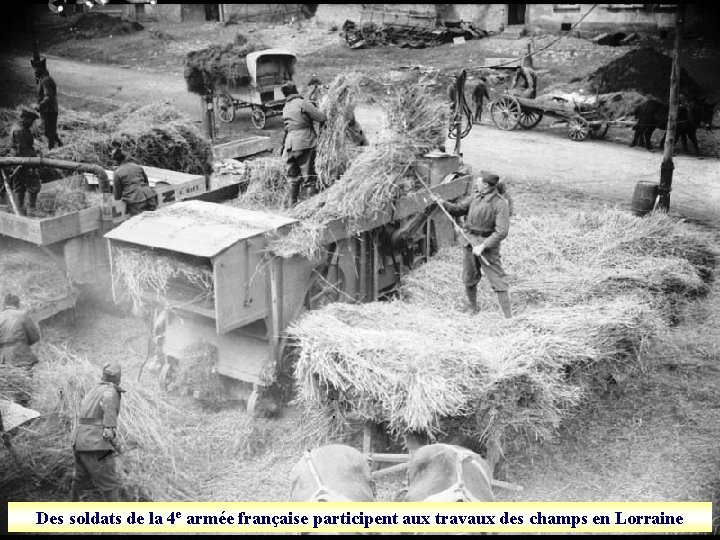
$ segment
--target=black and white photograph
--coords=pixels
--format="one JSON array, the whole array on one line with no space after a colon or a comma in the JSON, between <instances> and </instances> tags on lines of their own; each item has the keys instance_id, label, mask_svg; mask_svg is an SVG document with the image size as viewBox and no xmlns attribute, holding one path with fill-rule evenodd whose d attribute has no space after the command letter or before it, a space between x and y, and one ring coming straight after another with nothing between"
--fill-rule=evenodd
<instances>
[{"instance_id":1,"label":"black and white photograph","mask_svg":"<svg viewBox=\"0 0 720 540\"><path fill-rule=\"evenodd\" d=\"M60 1L3 3L0 26L0 515L8 531L8 503L23 502L619 502L712 503L712 532L720 533L720 117L720 4L175 4L153 1ZM538 525L568 525L573 516L537 514ZM665 526L664 516L635 516Z\"/></svg>"}]
</instances>

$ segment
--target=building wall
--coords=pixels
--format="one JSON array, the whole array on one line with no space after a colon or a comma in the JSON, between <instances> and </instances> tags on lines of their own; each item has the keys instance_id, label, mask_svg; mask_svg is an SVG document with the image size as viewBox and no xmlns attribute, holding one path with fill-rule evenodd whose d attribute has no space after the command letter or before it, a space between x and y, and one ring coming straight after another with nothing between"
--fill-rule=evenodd
<instances>
[{"instance_id":1,"label":"building wall","mask_svg":"<svg viewBox=\"0 0 720 540\"><path fill-rule=\"evenodd\" d=\"M434 27L437 21L438 5L434 4L319 4L315 17L316 22L320 24L341 26L347 19L356 23L371 21L379 23L383 22L414 26L427 26Z\"/></svg>"},{"instance_id":2,"label":"building wall","mask_svg":"<svg viewBox=\"0 0 720 540\"><path fill-rule=\"evenodd\" d=\"M489 32L499 32L503 30L507 24L507 4L445 4L443 14L446 20L457 20L470 22Z\"/></svg>"},{"instance_id":3,"label":"building wall","mask_svg":"<svg viewBox=\"0 0 720 540\"><path fill-rule=\"evenodd\" d=\"M262 21L269 22L289 22L292 17L296 18L302 16L302 4L223 4L225 15L225 20L230 20L248 22Z\"/></svg>"},{"instance_id":4,"label":"building wall","mask_svg":"<svg viewBox=\"0 0 720 540\"><path fill-rule=\"evenodd\" d=\"M335 25L339 27L347 20L355 22L360 22L362 11L362 4L319 4L315 16L316 23L330 26Z\"/></svg>"},{"instance_id":5,"label":"building wall","mask_svg":"<svg viewBox=\"0 0 720 540\"><path fill-rule=\"evenodd\" d=\"M629 32L654 32L665 29L673 29L675 21L675 12L649 12L642 9L607 9L614 4L599 4L582 22L578 28L580 35L584 37L602 32L616 32L620 31ZM555 33L560 31L562 23L574 24L591 9L592 4L529 4L526 26L532 30L540 30ZM686 27L691 28L698 22L694 10L688 9L686 21ZM643 6L640 4L625 4L625 6ZM577 6L577 8L565 8L565 6ZM563 6L560 10L554 6Z\"/></svg>"}]
</instances>

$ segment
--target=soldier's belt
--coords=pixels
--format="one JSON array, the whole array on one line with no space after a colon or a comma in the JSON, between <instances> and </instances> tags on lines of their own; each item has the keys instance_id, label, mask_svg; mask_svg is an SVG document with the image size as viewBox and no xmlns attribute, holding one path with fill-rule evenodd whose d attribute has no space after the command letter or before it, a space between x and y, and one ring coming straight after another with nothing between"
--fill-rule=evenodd
<instances>
[{"instance_id":1,"label":"soldier's belt","mask_svg":"<svg viewBox=\"0 0 720 540\"><path fill-rule=\"evenodd\" d=\"M80 418L78 422L78 423L82 425L86 425L103 426L103 423L101 419L89 418Z\"/></svg>"}]
</instances>

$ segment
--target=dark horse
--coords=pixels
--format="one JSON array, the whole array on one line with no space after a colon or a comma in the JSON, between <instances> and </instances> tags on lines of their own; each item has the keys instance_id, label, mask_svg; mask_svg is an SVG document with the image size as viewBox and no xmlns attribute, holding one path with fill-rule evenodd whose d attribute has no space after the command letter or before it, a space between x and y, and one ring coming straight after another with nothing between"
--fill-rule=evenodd
<instances>
[{"instance_id":1,"label":"dark horse","mask_svg":"<svg viewBox=\"0 0 720 540\"><path fill-rule=\"evenodd\" d=\"M689 105L683 104L678 107L676 134L676 140L682 140L684 151L689 154L688 137L693 144L696 155L700 155L696 134L697 128L705 126L708 130L712 129L712 124L715 104L695 99ZM631 147L643 142L648 150L652 152L651 136L655 129L665 130L667 126L669 110L669 106L656 100L649 100L638 106L634 112L637 122L633 128L635 132ZM664 135L659 147L663 147L665 140Z\"/></svg>"}]
</instances>

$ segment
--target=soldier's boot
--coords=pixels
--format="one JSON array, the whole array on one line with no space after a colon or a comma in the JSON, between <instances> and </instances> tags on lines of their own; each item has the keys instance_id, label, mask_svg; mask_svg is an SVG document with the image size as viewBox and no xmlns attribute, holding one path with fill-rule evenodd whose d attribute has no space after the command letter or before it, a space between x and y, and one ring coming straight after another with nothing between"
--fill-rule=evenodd
<instances>
[{"instance_id":1,"label":"soldier's boot","mask_svg":"<svg viewBox=\"0 0 720 540\"><path fill-rule=\"evenodd\" d=\"M465 286L466 295L466 299L465 304L463 311L465 313L474 314L478 312L479 310L477 303L477 284L472 286Z\"/></svg>"},{"instance_id":2,"label":"soldier's boot","mask_svg":"<svg viewBox=\"0 0 720 540\"><path fill-rule=\"evenodd\" d=\"M27 213L25 207L25 189L15 192L15 199L17 207L21 215L26 215Z\"/></svg>"},{"instance_id":3,"label":"soldier's boot","mask_svg":"<svg viewBox=\"0 0 720 540\"><path fill-rule=\"evenodd\" d=\"M28 214L31 215L35 215L36 213L36 206L38 197L38 193L31 192L30 194L29 192L29 197Z\"/></svg>"},{"instance_id":4,"label":"soldier's boot","mask_svg":"<svg viewBox=\"0 0 720 540\"><path fill-rule=\"evenodd\" d=\"M71 502L79 502L80 500L80 486L79 486L77 481L73 479L71 486Z\"/></svg>"},{"instance_id":5,"label":"soldier's boot","mask_svg":"<svg viewBox=\"0 0 720 540\"><path fill-rule=\"evenodd\" d=\"M291 182L291 206L295 205L298 201L299 196L301 187L300 182Z\"/></svg>"},{"instance_id":6,"label":"soldier's boot","mask_svg":"<svg viewBox=\"0 0 720 540\"><path fill-rule=\"evenodd\" d=\"M497 293L499 304L504 315L508 319L512 317L512 312L511 303L508 291L501 291Z\"/></svg>"},{"instance_id":7,"label":"soldier's boot","mask_svg":"<svg viewBox=\"0 0 720 540\"><path fill-rule=\"evenodd\" d=\"M317 194L318 192L317 188L315 185L311 185L307 187L306 192L306 197L311 197Z\"/></svg>"},{"instance_id":8,"label":"soldier's boot","mask_svg":"<svg viewBox=\"0 0 720 540\"><path fill-rule=\"evenodd\" d=\"M121 502L120 491L120 487L110 490L103 491L102 494L106 502Z\"/></svg>"}]
</instances>

